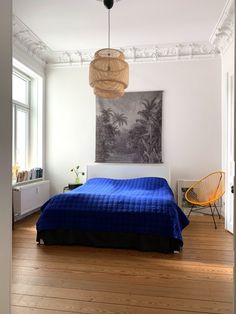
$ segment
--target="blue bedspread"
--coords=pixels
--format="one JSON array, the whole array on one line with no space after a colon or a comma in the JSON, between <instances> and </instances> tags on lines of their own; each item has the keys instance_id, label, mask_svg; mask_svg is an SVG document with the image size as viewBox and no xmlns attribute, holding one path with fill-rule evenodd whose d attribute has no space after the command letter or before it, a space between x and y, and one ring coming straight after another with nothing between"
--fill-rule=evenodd
<instances>
[{"instance_id":1,"label":"blue bedspread","mask_svg":"<svg viewBox=\"0 0 236 314\"><path fill-rule=\"evenodd\" d=\"M146 234L166 236L177 239L182 243L181 231L189 222L185 215L175 202L173 194L166 180L162 178L149 177L147 178L142 178L123 180L117 180L105 178L96 178L88 180L84 185L69 192L54 196L42 206L42 213L37 223L37 231L61 229L76 229L84 231L120 232Z\"/></svg>"}]
</instances>

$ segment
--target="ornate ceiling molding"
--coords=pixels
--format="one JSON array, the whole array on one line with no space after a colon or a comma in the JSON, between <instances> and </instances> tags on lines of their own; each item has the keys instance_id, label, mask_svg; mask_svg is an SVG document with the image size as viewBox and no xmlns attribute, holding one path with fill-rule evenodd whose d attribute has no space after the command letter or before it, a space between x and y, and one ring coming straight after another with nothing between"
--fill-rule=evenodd
<instances>
[{"instance_id":1,"label":"ornate ceiling molding","mask_svg":"<svg viewBox=\"0 0 236 314\"><path fill-rule=\"evenodd\" d=\"M16 45L19 46L30 55L34 57L40 61L40 63L46 63L49 56L53 54L52 50L30 29L20 20L17 16L13 15L13 48L15 44Z\"/></svg>"},{"instance_id":2,"label":"ornate ceiling molding","mask_svg":"<svg viewBox=\"0 0 236 314\"><path fill-rule=\"evenodd\" d=\"M214 57L219 54L219 50L211 45L210 43L187 43L152 46L136 47L120 47L116 48L121 50L125 54L125 58L127 62L132 63L145 63L167 61L176 60L189 60L194 59ZM95 50L79 50L75 51L54 51L53 55L46 61L50 64L58 65L58 66L67 64L88 65L92 61L94 56Z\"/></svg>"},{"instance_id":3,"label":"ornate ceiling molding","mask_svg":"<svg viewBox=\"0 0 236 314\"><path fill-rule=\"evenodd\" d=\"M224 52L233 40L234 36L234 29L235 9L234 0L228 0L228 1L225 6L220 18L214 29L209 41L213 45L218 48L221 52Z\"/></svg>"},{"instance_id":4,"label":"ornate ceiling molding","mask_svg":"<svg viewBox=\"0 0 236 314\"><path fill-rule=\"evenodd\" d=\"M208 42L195 42L191 43L175 43L163 45L147 46L117 47L113 47L123 51L126 59L128 63L153 62L187 60L213 57L217 56L220 52L218 48ZM13 15L13 42L19 46L20 45L29 55L33 56L46 64L57 66L70 65L77 65L81 66L88 65L93 58L96 49L68 51L54 51L49 47L17 17Z\"/></svg>"}]
</instances>

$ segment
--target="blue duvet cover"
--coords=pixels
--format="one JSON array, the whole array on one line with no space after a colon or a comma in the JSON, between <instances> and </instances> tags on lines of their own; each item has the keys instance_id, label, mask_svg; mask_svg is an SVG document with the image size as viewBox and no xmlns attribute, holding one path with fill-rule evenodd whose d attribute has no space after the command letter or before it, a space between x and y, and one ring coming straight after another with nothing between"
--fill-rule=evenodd
<instances>
[{"instance_id":1,"label":"blue duvet cover","mask_svg":"<svg viewBox=\"0 0 236 314\"><path fill-rule=\"evenodd\" d=\"M42 206L42 213L37 223L37 231L52 230L71 230L111 232L117 232L145 234L164 236L170 237L178 240L182 243L181 231L189 222L185 215L175 202L173 194L166 180L162 178L149 177L124 180L118 180L106 178L94 178L87 181L84 185L69 192L54 196Z\"/></svg>"}]
</instances>

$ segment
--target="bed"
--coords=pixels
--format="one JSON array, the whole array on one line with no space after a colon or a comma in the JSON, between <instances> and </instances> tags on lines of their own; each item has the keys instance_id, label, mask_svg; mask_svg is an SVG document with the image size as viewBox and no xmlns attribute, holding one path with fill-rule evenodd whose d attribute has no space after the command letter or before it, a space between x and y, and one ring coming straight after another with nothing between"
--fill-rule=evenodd
<instances>
[{"instance_id":1,"label":"bed","mask_svg":"<svg viewBox=\"0 0 236 314\"><path fill-rule=\"evenodd\" d=\"M115 178L99 177L98 169L92 168L88 172L88 180L84 185L69 192L56 195L51 198L43 205L41 215L37 223L37 241L48 245L55 244L72 245L76 244L81 245L88 245L98 247L106 247L136 249L146 251L156 251L170 253L181 250L183 243L181 232L183 228L187 226L189 222L185 215L175 202L173 193L166 179L164 178L149 176L137 178L119 179ZM132 176L129 171L125 171L126 176ZM148 170L145 175L150 175Z\"/></svg>"}]
</instances>

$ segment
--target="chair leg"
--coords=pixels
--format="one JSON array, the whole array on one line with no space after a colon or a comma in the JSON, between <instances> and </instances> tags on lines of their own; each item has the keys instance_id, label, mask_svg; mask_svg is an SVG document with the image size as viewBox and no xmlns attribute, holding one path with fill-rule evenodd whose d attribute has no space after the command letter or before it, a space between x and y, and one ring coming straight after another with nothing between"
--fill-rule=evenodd
<instances>
[{"instance_id":1,"label":"chair leg","mask_svg":"<svg viewBox=\"0 0 236 314\"><path fill-rule=\"evenodd\" d=\"M218 209L215 203L214 202L214 206L216 210L219 217L220 220L221 218L221 217L219 213Z\"/></svg>"},{"instance_id":2,"label":"chair leg","mask_svg":"<svg viewBox=\"0 0 236 314\"><path fill-rule=\"evenodd\" d=\"M209 206L211 210L213 221L214 221L215 229L217 229L217 228L214 216L214 212L210 203Z\"/></svg>"},{"instance_id":3,"label":"chair leg","mask_svg":"<svg viewBox=\"0 0 236 314\"><path fill-rule=\"evenodd\" d=\"M187 217L189 218L192 211L194 207L194 206L193 204L189 212Z\"/></svg>"}]
</instances>

